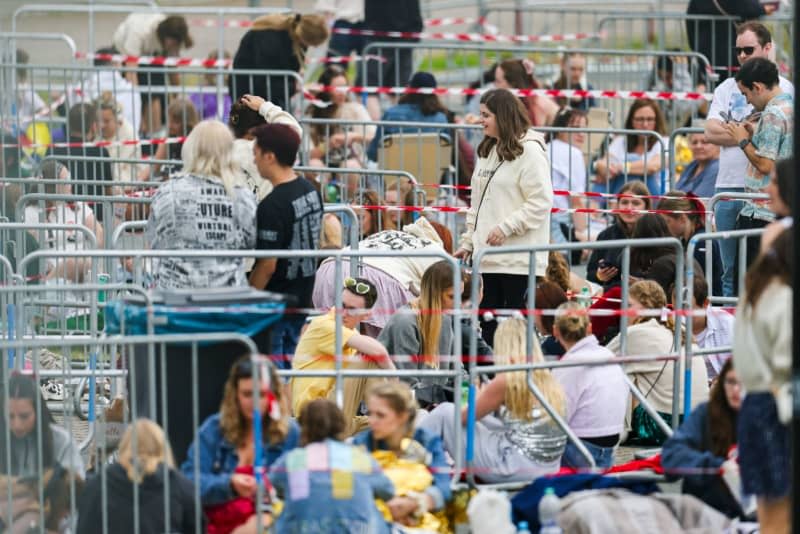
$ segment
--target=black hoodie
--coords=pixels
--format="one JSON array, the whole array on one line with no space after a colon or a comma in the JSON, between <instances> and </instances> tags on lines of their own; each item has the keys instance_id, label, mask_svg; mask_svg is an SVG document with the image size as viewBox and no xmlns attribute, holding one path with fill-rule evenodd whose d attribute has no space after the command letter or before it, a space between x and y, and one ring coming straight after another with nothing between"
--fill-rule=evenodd
<instances>
[{"instance_id":1,"label":"black hoodie","mask_svg":"<svg viewBox=\"0 0 800 534\"><path fill-rule=\"evenodd\" d=\"M139 486L139 534L188 533L195 533L194 489L191 482L174 469L169 469L170 513L170 525L164 526L164 474L161 465L155 473L147 476ZM106 512L108 532L119 534L134 533L134 521L133 502L134 484L128 477L123 467L118 464L113 464L106 469L106 495L107 503ZM103 531L102 477L98 474L88 480L79 500L77 534L92 534Z\"/></svg>"}]
</instances>

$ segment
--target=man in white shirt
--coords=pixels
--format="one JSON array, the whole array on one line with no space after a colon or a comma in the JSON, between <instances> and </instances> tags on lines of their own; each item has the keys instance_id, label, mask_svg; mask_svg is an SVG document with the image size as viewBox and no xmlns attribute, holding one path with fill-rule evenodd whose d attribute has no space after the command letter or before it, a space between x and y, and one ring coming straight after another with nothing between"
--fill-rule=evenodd
<instances>
[{"instance_id":1,"label":"man in white shirt","mask_svg":"<svg viewBox=\"0 0 800 534\"><path fill-rule=\"evenodd\" d=\"M729 193L738 194L744 192L745 171L749 160L725 126L727 121L744 121L754 112L753 108L746 100L737 85L733 77L727 79L716 88L706 121L705 130L706 138L712 143L720 146L719 168L716 185L716 193ZM770 58L773 47L771 33L762 23L751 21L738 26L735 52L739 65L754 57ZM723 295L728 297L737 295L734 274L737 244L735 240L728 239L720 241L724 271L722 276L723 284ZM744 204L741 200L720 201L715 208L716 230L721 231L735 230L737 217ZM791 82L782 77L779 79L781 90L794 95L794 88Z\"/></svg>"}]
</instances>

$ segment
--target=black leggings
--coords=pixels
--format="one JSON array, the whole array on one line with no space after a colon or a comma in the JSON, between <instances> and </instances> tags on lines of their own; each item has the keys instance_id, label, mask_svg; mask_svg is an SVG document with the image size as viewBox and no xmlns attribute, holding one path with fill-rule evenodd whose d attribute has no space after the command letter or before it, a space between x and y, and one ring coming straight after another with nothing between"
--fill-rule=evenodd
<instances>
[{"instance_id":1,"label":"black leggings","mask_svg":"<svg viewBox=\"0 0 800 534\"><path fill-rule=\"evenodd\" d=\"M486 273L482 274L484 287L483 298L480 305L480 309L523 309L527 306L525 298L528 287L528 275ZM494 346L493 340L497 324L496 320L486 322L481 319L482 335L484 339L490 346Z\"/></svg>"}]
</instances>

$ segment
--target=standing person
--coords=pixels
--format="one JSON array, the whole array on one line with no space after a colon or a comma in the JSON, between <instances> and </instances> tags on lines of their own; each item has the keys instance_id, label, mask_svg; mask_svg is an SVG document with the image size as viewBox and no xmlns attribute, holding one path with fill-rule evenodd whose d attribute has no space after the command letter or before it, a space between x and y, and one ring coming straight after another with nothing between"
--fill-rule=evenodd
<instances>
[{"instance_id":1,"label":"standing person","mask_svg":"<svg viewBox=\"0 0 800 534\"><path fill-rule=\"evenodd\" d=\"M235 184L234 164L231 159L233 136L225 125L218 121L203 121L195 127L183 145L184 170L161 185L153 197L146 232L148 241L153 249L251 249L256 242L255 229L256 202L251 192ZM160 258L156 265L154 279L159 288L209 288L247 285L243 258Z\"/></svg>"},{"instance_id":2,"label":"standing person","mask_svg":"<svg viewBox=\"0 0 800 534\"><path fill-rule=\"evenodd\" d=\"M587 60L584 54L577 52L570 52L564 54L561 61L561 68L559 77L553 84L553 89L572 90L588 90L590 91L594 89L586 80L587 66ZM565 98L561 98L555 99L560 108L569 107L580 110L585 112L597 106L594 97L585 98L578 96L569 99Z\"/></svg>"},{"instance_id":3,"label":"standing person","mask_svg":"<svg viewBox=\"0 0 800 534\"><path fill-rule=\"evenodd\" d=\"M485 137L478 148L478 159L471 183L471 206L467 213L466 230L461 239L461 246L453 256L467 261L479 250L502 245L532 245L549 243L550 231L550 214L553 204L553 193L543 136L531 129L528 115L521 102L507 90L497 89L487 92L481 99L481 120ZM530 254L489 254L482 261L479 270L483 276L485 292L480 308L524 308L528 279ZM547 252L536 252L535 257L535 275L544 277L547 265ZM496 325L493 321L484 324L484 338L491 346Z\"/></svg>"},{"instance_id":4,"label":"standing person","mask_svg":"<svg viewBox=\"0 0 800 534\"><path fill-rule=\"evenodd\" d=\"M300 338L292 362L292 369L301 371L335 370L335 356L338 350L342 353L342 367L352 369L396 369L386 349L379 341L358 332L360 322L367 318L378 297L377 287L366 279L349 277L344 280L344 288L342 292L342 311L341 347L336 347L335 309L331 308L327 314L318 316L311 320ZM335 379L330 377L305 377L297 376L290 379L293 413L298 416L308 403L321 398L335 399ZM360 403L365 400L371 383L381 382L381 378L352 377L343 379L343 388L344 395L342 409L345 417L347 436L353 435L365 421L357 415Z\"/></svg>"},{"instance_id":5,"label":"standing person","mask_svg":"<svg viewBox=\"0 0 800 534\"><path fill-rule=\"evenodd\" d=\"M742 404L738 425L739 461L741 468L744 493L757 496L758 517L761 533L788 533L791 522L791 450L789 422L792 416L792 400L791 387L793 291L792 286L793 230L785 230L774 242L771 248L759 256L745 277L745 293L737 308L733 350L734 367L747 393Z\"/></svg>"},{"instance_id":6,"label":"standing person","mask_svg":"<svg viewBox=\"0 0 800 534\"><path fill-rule=\"evenodd\" d=\"M364 0L364 29L375 32L421 32L423 28L420 0L394 0L390 2L383 0ZM371 52L383 55L386 61L367 61L366 81L362 79L362 72L361 68L355 85L361 86L387 86L394 87L403 85L410 78L413 71L413 48L394 48L390 46ZM365 38L364 46L374 42L387 43L409 43L418 42L419 38L400 38L378 35ZM373 95L367 99L367 108L371 117L376 120L380 117L379 97Z\"/></svg>"},{"instance_id":7,"label":"standing person","mask_svg":"<svg viewBox=\"0 0 800 534\"><path fill-rule=\"evenodd\" d=\"M601 192L618 193L624 183L634 179L644 181L652 194L659 195L663 193L664 181L663 169L667 168L667 163L661 155L668 142L661 137L666 135L666 126L661 109L655 101L648 99L639 99L634 101L629 110L625 124L625 130L654 131L657 135L641 135L634 133L616 136L609 146L607 158L598 159L594 164L599 187L595 187Z\"/></svg>"},{"instance_id":8,"label":"standing person","mask_svg":"<svg viewBox=\"0 0 800 534\"><path fill-rule=\"evenodd\" d=\"M363 35L344 33L338 33L336 29L360 31L364 29L365 5L364 0L315 0L314 11L323 14L327 20L332 21L331 37L328 46L328 56L348 56L353 52L361 56L366 39ZM350 64L346 61L345 66Z\"/></svg>"},{"instance_id":9,"label":"standing person","mask_svg":"<svg viewBox=\"0 0 800 534\"><path fill-rule=\"evenodd\" d=\"M745 173L745 191L749 193L766 193L770 182L770 176L774 173L777 160L791 157L793 148L794 106L792 95L783 91L780 86L778 68L773 62L765 58L754 58L744 63L736 76L736 81L747 102L760 112L760 117L754 129L752 124L729 123L725 125L728 132L734 139L749 161ZM736 224L737 229L763 228L775 219L775 214L766 201L754 200L747 200L738 216ZM748 265L752 263L759 251L759 236L747 238L747 251Z\"/></svg>"},{"instance_id":10,"label":"standing person","mask_svg":"<svg viewBox=\"0 0 800 534\"><path fill-rule=\"evenodd\" d=\"M168 16L162 13L131 13L116 29L112 39L112 43L117 52L129 56L166 56L173 57L180 56L183 50L191 48L194 43L188 29L187 21L183 16L175 15ZM164 72L154 71L152 66L146 66L150 70L138 73L131 71L126 76L133 85L144 86L141 101L141 121L133 124L141 124L141 133L148 137L158 137L163 127L167 102L165 92L151 92L148 86L166 86L170 81L172 85L178 85L178 76L174 73L168 77ZM134 67L137 62L131 62Z\"/></svg>"},{"instance_id":11,"label":"standing person","mask_svg":"<svg viewBox=\"0 0 800 534\"><path fill-rule=\"evenodd\" d=\"M256 166L261 176L272 184L273 190L258 204L257 217L257 228L258 234L256 248L262 250L317 250L322 226L323 204L321 195L310 182L296 174L292 168L300 145L300 135L288 124L276 123L259 126L252 132L255 138L254 153ZM289 259L261 258L257 260L250 275L250 284L257 289L289 294L296 300L291 306L302 308L310 308L317 263L314 257L296 257ZM278 359L280 367L289 368L288 358L295 353L297 343L305 318L303 314L288 314L273 326L271 352L273 358Z\"/></svg>"},{"instance_id":12,"label":"standing person","mask_svg":"<svg viewBox=\"0 0 800 534\"><path fill-rule=\"evenodd\" d=\"M732 65L731 50L736 40L737 27L735 23L723 17L737 17L743 21L757 18L775 11L777 4L765 3L758 0L691 0L687 8L687 15L721 17L721 20L699 19L686 19L686 25L687 33L691 49L702 54L711 61L712 67L719 76L719 83L724 82L730 75L728 66Z\"/></svg>"},{"instance_id":13,"label":"standing person","mask_svg":"<svg viewBox=\"0 0 800 534\"><path fill-rule=\"evenodd\" d=\"M88 481L79 500L77 534L88 534L102 531L104 523L119 533L134 533L135 513L137 516L141 534L159 534L163 532L192 532L196 531L194 491L193 484L175 469L172 451L166 436L158 424L147 419L140 418L128 427L121 439L118 451L119 462L101 466L106 476L96 475ZM169 524L165 526L165 493L169 487ZM107 487L106 507L102 506L103 485ZM138 507L134 507L134 489L138 485Z\"/></svg>"},{"instance_id":14,"label":"standing person","mask_svg":"<svg viewBox=\"0 0 800 534\"><path fill-rule=\"evenodd\" d=\"M567 401L566 416L567 423L593 457L598 468L610 468L613 464L616 447L623 432L629 393L623 369L618 365L564 367L555 369L551 373L564 389ZM559 305L552 332L557 341L567 350L560 361L596 359L600 360L613 358L615 354L601 345L591 331L591 324L581 305L573 301ZM566 447L561 465L577 468L589 467L576 445L570 442Z\"/></svg>"},{"instance_id":15,"label":"standing person","mask_svg":"<svg viewBox=\"0 0 800 534\"><path fill-rule=\"evenodd\" d=\"M744 169L748 166L748 160L744 152L739 148L737 140L727 129L726 123L730 121L746 121L753 111L753 107L747 103L734 78L731 77L718 85L715 91L705 125L705 135L710 142L721 147L715 193L741 193L745 191ZM751 21L737 27L736 45L735 49L737 60L741 64L751 58L768 58L772 52L773 46L771 34L763 24ZM738 262L736 254L737 241L732 239L721 240L721 249L724 272L723 277L723 296L732 297L736 295L734 272L735 267ZM714 212L717 231L729 231L735 229L737 217L744 204L742 200L723 200L716 205ZM791 82L781 77L780 86L784 93L794 94L794 88Z\"/></svg>"},{"instance_id":16,"label":"standing person","mask_svg":"<svg viewBox=\"0 0 800 534\"><path fill-rule=\"evenodd\" d=\"M298 73L304 65L307 47L320 45L327 40L329 33L325 20L321 15L305 14L272 14L259 17L253 21L253 26L243 37L234 56L233 69L251 70L288 71ZM229 86L231 98L237 100L244 94L258 95L284 109L288 108L289 100L298 90L295 78L284 75L238 74L230 77Z\"/></svg>"}]
</instances>

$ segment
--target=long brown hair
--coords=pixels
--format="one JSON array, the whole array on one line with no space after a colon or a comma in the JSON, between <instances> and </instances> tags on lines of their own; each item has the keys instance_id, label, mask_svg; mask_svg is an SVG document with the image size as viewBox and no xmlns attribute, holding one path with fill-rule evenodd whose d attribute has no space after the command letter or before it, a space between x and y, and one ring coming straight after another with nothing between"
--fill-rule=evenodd
<instances>
[{"instance_id":1,"label":"long brown hair","mask_svg":"<svg viewBox=\"0 0 800 534\"><path fill-rule=\"evenodd\" d=\"M396 226L393 218L388 213L381 209L375 208L365 209L371 216L371 228L361 228L361 234L365 237L372 235L383 230L395 230ZM380 206L382 203L377 192L370 189L363 189L356 192L354 202L358 203L363 206Z\"/></svg>"},{"instance_id":2,"label":"long brown hair","mask_svg":"<svg viewBox=\"0 0 800 534\"><path fill-rule=\"evenodd\" d=\"M711 450L717 457L727 458L730 447L736 443L737 413L729 404L726 397L724 383L728 374L733 370L731 358L724 363L716 380L711 387L709 397L707 412L708 427L711 444Z\"/></svg>"},{"instance_id":3,"label":"long brown hair","mask_svg":"<svg viewBox=\"0 0 800 534\"><path fill-rule=\"evenodd\" d=\"M504 89L495 89L489 91L482 96L480 103L485 105L491 113L495 114L498 133L498 138L485 136L479 145L477 151L479 157L486 158L495 146L500 161L512 161L524 153L521 140L531 125L528 114L520 100L509 91Z\"/></svg>"},{"instance_id":4,"label":"long brown hair","mask_svg":"<svg viewBox=\"0 0 800 534\"><path fill-rule=\"evenodd\" d=\"M647 99L636 99L630 107L625 124L625 129L631 130L635 129L633 120L635 112L641 109L647 107L651 108L655 114L656 122L654 130L662 136L666 134L666 126L663 114L660 108L653 100ZM631 152L638 146L640 137L639 134L632 133L626 135L626 151ZM648 152L657 141L654 136L650 135L645 138L645 148Z\"/></svg>"},{"instance_id":5,"label":"long brown hair","mask_svg":"<svg viewBox=\"0 0 800 534\"><path fill-rule=\"evenodd\" d=\"M508 59L501 62L498 66L502 71L507 82L512 88L519 89L538 89L540 85L534 76L532 72L529 73L526 67L525 60L519 59Z\"/></svg>"},{"instance_id":6,"label":"long brown hair","mask_svg":"<svg viewBox=\"0 0 800 534\"><path fill-rule=\"evenodd\" d=\"M752 308L756 306L762 294L770 284L774 281L787 285L791 285L793 244L793 229L786 229L775 239L771 247L759 255L747 272L745 278L745 303Z\"/></svg>"},{"instance_id":7,"label":"long brown hair","mask_svg":"<svg viewBox=\"0 0 800 534\"><path fill-rule=\"evenodd\" d=\"M693 232L704 226L703 213L705 210L703 203L699 199L688 196L686 192L678 190L673 190L666 193L664 198L660 200L657 206L657 210L662 210L680 212L691 212L685 214L693 226ZM678 217L682 214L664 214L668 217Z\"/></svg>"},{"instance_id":8,"label":"long brown hair","mask_svg":"<svg viewBox=\"0 0 800 534\"><path fill-rule=\"evenodd\" d=\"M392 411L399 415L406 414L408 415L407 425L405 429L405 437L412 437L414 430L414 423L417 411L417 404L411 390L408 385L403 382L385 382L380 383L373 387L368 391L367 398L376 397L384 400Z\"/></svg>"},{"instance_id":9,"label":"long brown hair","mask_svg":"<svg viewBox=\"0 0 800 534\"><path fill-rule=\"evenodd\" d=\"M443 260L430 265L423 274L420 285L420 297L411 306L417 310L417 323L421 338L420 349L423 362L430 367L439 368L439 341L443 321L442 314L443 310L442 299L444 292L453 287L453 268L449 261ZM462 288L454 288L460 293Z\"/></svg>"},{"instance_id":10,"label":"long brown hair","mask_svg":"<svg viewBox=\"0 0 800 534\"><path fill-rule=\"evenodd\" d=\"M243 446L249 423L240 410L237 397L238 387L240 380L252 378L252 361L250 356L243 356L237 360L231 368L228 378L225 384L223 397L220 407L220 425L224 438L236 447ZM287 416L289 412L288 405L282 393L281 381L274 366L269 364L269 369L271 389L280 407L281 415L280 420L271 420L270 415L266 413L262 414L262 436L269 436L269 443L277 444L285 440L288 430L288 421Z\"/></svg>"},{"instance_id":11,"label":"long brown hair","mask_svg":"<svg viewBox=\"0 0 800 534\"><path fill-rule=\"evenodd\" d=\"M651 193L645 183L639 180L632 180L625 183L620 189L618 195L641 196L645 204L645 210L651 210L652 206ZM622 228L626 236L630 237L634 231L635 224L630 227L626 226L619 216L619 214L614 215L617 225Z\"/></svg>"}]
</instances>

